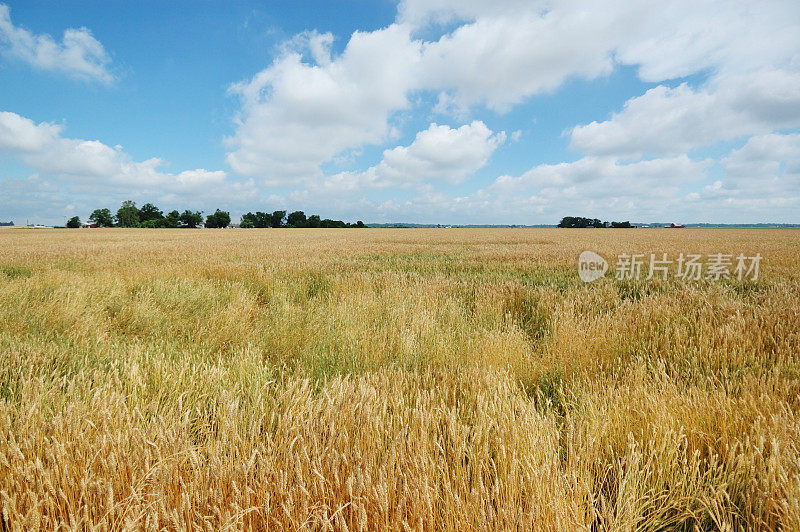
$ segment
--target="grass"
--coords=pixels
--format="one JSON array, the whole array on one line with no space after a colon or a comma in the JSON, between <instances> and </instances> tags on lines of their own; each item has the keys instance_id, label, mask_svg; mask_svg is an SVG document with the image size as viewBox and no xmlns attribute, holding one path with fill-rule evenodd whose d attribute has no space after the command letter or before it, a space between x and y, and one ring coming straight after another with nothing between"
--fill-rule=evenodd
<instances>
[{"instance_id":1,"label":"grass","mask_svg":"<svg viewBox=\"0 0 800 532\"><path fill-rule=\"evenodd\" d=\"M112 230L32 231L0 230L0 500L3 529L165 528L170 529L560 529L800 529L800 232L788 230L195 230ZM584 248L612 258L621 253L761 253L764 258L759 282L601 281L587 285L579 281L575 261Z\"/></svg>"}]
</instances>

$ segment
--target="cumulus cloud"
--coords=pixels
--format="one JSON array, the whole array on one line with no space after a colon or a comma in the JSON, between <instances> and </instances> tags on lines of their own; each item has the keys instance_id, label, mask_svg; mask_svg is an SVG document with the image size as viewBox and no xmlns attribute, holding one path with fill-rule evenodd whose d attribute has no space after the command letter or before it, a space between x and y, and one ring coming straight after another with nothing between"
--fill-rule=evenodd
<instances>
[{"instance_id":1,"label":"cumulus cloud","mask_svg":"<svg viewBox=\"0 0 800 532\"><path fill-rule=\"evenodd\" d=\"M611 197L615 198L656 196L673 193L687 183L699 182L705 179L707 168L712 164L711 160L695 161L684 155L673 157L639 161L631 163L623 163L614 157L585 157L571 163L545 164L536 166L518 177L501 176L489 187L488 191L502 195L514 195L537 191L545 195L553 197L566 195L596 198Z\"/></svg>"},{"instance_id":2,"label":"cumulus cloud","mask_svg":"<svg viewBox=\"0 0 800 532\"><path fill-rule=\"evenodd\" d=\"M12 23L8 6L0 3L0 50L4 55L21 60L38 69L63 72L73 77L105 83L111 83L115 78L108 69L111 59L102 44L94 37L88 28L70 29L65 30L61 42L57 42L53 37L47 34L36 34Z\"/></svg>"},{"instance_id":3,"label":"cumulus cloud","mask_svg":"<svg viewBox=\"0 0 800 532\"><path fill-rule=\"evenodd\" d=\"M459 183L487 163L489 158L498 146L504 142L506 137L505 132L495 134L480 120L456 129L434 123L426 130L419 132L412 144L407 147L399 147L383 152L382 172L393 180L407 181L444 180L454 184Z\"/></svg>"},{"instance_id":4,"label":"cumulus cloud","mask_svg":"<svg viewBox=\"0 0 800 532\"><path fill-rule=\"evenodd\" d=\"M327 178L323 183L324 188L331 191L359 190L369 188L404 187L435 181L458 185L481 168L485 166L494 152L506 139L505 131L494 134L482 121L475 121L455 129L445 125L431 124L428 129L419 132L410 146L399 146L383 152L383 158L381 162L363 172L344 172Z\"/></svg>"},{"instance_id":5,"label":"cumulus cloud","mask_svg":"<svg viewBox=\"0 0 800 532\"><path fill-rule=\"evenodd\" d=\"M571 131L571 147L581 152L599 155L631 156L676 154L719 142L800 126L800 10L795 2L772 0L755 5L749 2L668 2L655 5L652 14L632 31L626 31L615 49L615 59L623 64L637 65L639 77L644 81L659 82L705 72L706 80L696 88L684 83L676 87L660 85L625 103L624 108L606 121L577 126Z\"/></svg>"},{"instance_id":6,"label":"cumulus cloud","mask_svg":"<svg viewBox=\"0 0 800 532\"><path fill-rule=\"evenodd\" d=\"M158 194L172 193L193 194L217 194L228 195L232 192L251 193L254 185L250 182L244 186L226 182L226 173L222 171L210 171L203 169L188 170L175 174L162 171L165 162L157 157L142 161L135 161L119 147L113 148L99 141L68 138L62 136L63 126L50 123L36 123L13 112L0 112L0 152L17 157L39 173L49 176L72 186L98 188L113 187L117 190L149 191Z\"/></svg>"},{"instance_id":7,"label":"cumulus cloud","mask_svg":"<svg viewBox=\"0 0 800 532\"><path fill-rule=\"evenodd\" d=\"M592 14L569 10L553 11L542 14L534 10L510 11L498 16L484 17L463 25L438 40L424 44L419 83L422 88L445 91L460 107L482 104L499 111L506 111L529 96L555 90L569 77L592 79L611 72L613 68L610 43L613 18L602 10Z\"/></svg>"},{"instance_id":8,"label":"cumulus cloud","mask_svg":"<svg viewBox=\"0 0 800 532\"><path fill-rule=\"evenodd\" d=\"M414 87L410 80L419 56L419 44L411 41L407 32L396 24L374 32L353 34L343 53L334 60L329 55L330 37L311 34L306 39L316 62L306 62L302 53L291 48L278 57L272 65L249 80L232 86L231 91L241 98L242 106L235 135L227 139L227 144L232 150L226 158L233 170L239 173L256 176L269 184L286 184L319 176L319 166L345 150L368 144L383 143L389 135L388 119L393 112L408 106L407 92Z\"/></svg>"},{"instance_id":9,"label":"cumulus cloud","mask_svg":"<svg viewBox=\"0 0 800 532\"><path fill-rule=\"evenodd\" d=\"M466 199L473 206L483 204L492 205L495 213L513 213L515 208L557 217L566 212L585 212L600 216L628 217L642 221L681 219L695 221L733 222L747 220L793 221L791 217L785 218L800 202L800 133L755 135L740 148L733 150L718 162L721 177L708 184L710 171L717 164L711 159L693 160L685 154L625 163L615 156L589 156L567 163L537 165L518 177L500 176L491 186Z\"/></svg>"},{"instance_id":10,"label":"cumulus cloud","mask_svg":"<svg viewBox=\"0 0 800 532\"><path fill-rule=\"evenodd\" d=\"M725 171L725 176L716 187L716 192L748 198L764 197L769 196L786 198L792 196L800 196L800 132L791 134L770 134L753 136L741 148L734 150L727 156L722 159L721 163Z\"/></svg>"},{"instance_id":11,"label":"cumulus cloud","mask_svg":"<svg viewBox=\"0 0 800 532\"><path fill-rule=\"evenodd\" d=\"M416 29L432 24L455 23L458 28L441 40L446 41L460 31L483 25L484 32L472 32L477 39L471 43L464 39L462 49L453 55L468 59L484 48L486 42L498 39L496 33L510 30L517 37L515 53L531 58L556 56L566 47L565 53L590 54L596 63L606 63L608 53L620 64L638 66L640 79L651 82L682 77L708 69L724 73L733 73L763 68L765 64L780 67L796 62L796 51L800 38L797 33L800 11L793 0L769 0L755 4L745 0L661 0L614 0L600 4L591 0L498 0L490 3L477 0L405 0L398 6L398 19ZM543 75L535 70L517 75L534 77ZM528 28L515 34L513 28ZM475 64L476 74L481 65ZM551 73L545 69L544 77Z\"/></svg>"},{"instance_id":12,"label":"cumulus cloud","mask_svg":"<svg viewBox=\"0 0 800 532\"><path fill-rule=\"evenodd\" d=\"M445 206L439 209L467 221L476 214L495 223L512 223L521 219L531 222L538 219L553 223L566 213L582 213L607 219L642 221L658 220L666 216L687 215L684 187L697 185L707 179L709 168L714 164L712 160L693 161L685 155L680 156L625 163L613 157L585 157L573 162L537 165L518 177L500 176L488 187L469 195L450 199L438 198ZM427 195L428 202L434 197Z\"/></svg>"},{"instance_id":13,"label":"cumulus cloud","mask_svg":"<svg viewBox=\"0 0 800 532\"><path fill-rule=\"evenodd\" d=\"M734 150L719 162L725 174L712 183L688 194L686 199L692 207L724 213L734 212L738 216L755 216L772 221L796 222L795 214L800 204L800 133L786 134L769 134L752 136L741 148Z\"/></svg>"},{"instance_id":14,"label":"cumulus cloud","mask_svg":"<svg viewBox=\"0 0 800 532\"><path fill-rule=\"evenodd\" d=\"M747 0L679 0L652 2L642 0L635 2L615 2L612 8L621 12L637 11L636 26L619 27L618 44L615 48L615 58L622 64L638 66L638 75L643 81L656 82L688 76L699 72L708 71L712 77L736 75L766 68L797 70L797 50L800 45L800 10L794 0L766 0L756 4Z\"/></svg>"},{"instance_id":15,"label":"cumulus cloud","mask_svg":"<svg viewBox=\"0 0 800 532\"><path fill-rule=\"evenodd\" d=\"M422 84L453 91L466 104L484 103L493 108L503 109L530 96L555 89L568 79L577 77L591 79L610 73L615 64L637 66L640 79L651 83L708 71L715 75L731 76L763 69L766 65L774 69L797 68L797 50L800 45L800 11L791 0L773 0L759 3L757 8L750 2L721 0L691 1L615 1L602 3L580 0L529 2L506 0L498 2L460 2L441 0L430 2L407 0L399 8L399 17L416 28L438 21L458 21L456 29L437 40L425 44Z\"/></svg>"},{"instance_id":16,"label":"cumulus cloud","mask_svg":"<svg viewBox=\"0 0 800 532\"><path fill-rule=\"evenodd\" d=\"M502 176L489 188L450 205L489 205L499 213L505 204L544 213L549 209L602 208L645 215L694 212L698 196L705 196L704 212L721 214L735 205L769 217L769 206L794 204L799 186L792 161L795 138L774 132L800 127L800 10L794 2L779 0L758 3L721 1L623 2L597 3L580 1L519 3L509 0L490 3L406 0L399 7L400 18L418 30L437 24L451 24L456 28L424 46L422 66L432 65L424 86L443 90L439 108L460 111L478 103L501 111L535 94L554 90L571 78L595 79L619 65L636 66L640 80L659 83L701 73L700 83L662 84L631 100L608 120L574 127L569 135L571 148L586 155L575 162L537 166L519 177ZM746 144L721 161L722 179L687 197L686 189L706 180L713 160L694 161L687 155L697 148L750 137Z\"/></svg>"},{"instance_id":17,"label":"cumulus cloud","mask_svg":"<svg viewBox=\"0 0 800 532\"><path fill-rule=\"evenodd\" d=\"M657 154L675 154L723 141L800 125L800 74L782 71L767 71L727 78L719 86L694 89L684 83L674 88L659 86L649 90L644 95L628 100L621 112L614 114L609 120L575 127L571 132L571 147L581 152L599 155L639 156L644 153Z\"/></svg>"},{"instance_id":18,"label":"cumulus cloud","mask_svg":"<svg viewBox=\"0 0 800 532\"><path fill-rule=\"evenodd\" d=\"M555 91L567 81L576 78L590 80L610 74L617 65L634 65L643 81L660 82L704 72L708 81L699 87L662 85L631 101L608 121L576 127L572 133L572 147L586 154L628 157L642 154L673 155L722 140L763 133L800 124L800 59L800 11L792 0L771 0L757 5L747 1L614 1L601 4L587 0L540 1L406 0L399 4L396 23L378 31L354 33L340 56L331 56L332 35L308 31L292 39L270 67L230 89L243 101L234 136L228 139L228 161L235 172L259 177L267 184L292 184L320 175L320 166L347 151L388 141L393 130L392 118L410 109L409 94L422 91L439 96L434 111L466 118L477 104L503 113L534 95ZM426 28L439 25L443 34L426 41Z\"/></svg>"}]
</instances>

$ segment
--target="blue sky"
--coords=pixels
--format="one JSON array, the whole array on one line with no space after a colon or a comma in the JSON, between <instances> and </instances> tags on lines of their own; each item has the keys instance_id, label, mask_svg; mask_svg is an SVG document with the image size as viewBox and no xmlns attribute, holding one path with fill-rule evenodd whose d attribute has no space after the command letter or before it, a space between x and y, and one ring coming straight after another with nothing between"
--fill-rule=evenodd
<instances>
[{"instance_id":1,"label":"blue sky","mask_svg":"<svg viewBox=\"0 0 800 532\"><path fill-rule=\"evenodd\" d=\"M714 222L800 222L800 4L794 1L609 2L505 0L402 0L345 2L0 2L0 221L55 223L130 199L170 209L229 209L235 218L249 210L298 209L347 220L447 223L555 224L564 214L641 221Z\"/></svg>"}]
</instances>

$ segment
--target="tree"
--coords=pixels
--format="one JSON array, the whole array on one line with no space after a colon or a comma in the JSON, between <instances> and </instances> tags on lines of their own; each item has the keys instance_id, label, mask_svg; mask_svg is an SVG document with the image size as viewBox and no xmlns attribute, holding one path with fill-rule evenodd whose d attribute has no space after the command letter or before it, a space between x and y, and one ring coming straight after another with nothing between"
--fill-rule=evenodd
<instances>
[{"instance_id":1,"label":"tree","mask_svg":"<svg viewBox=\"0 0 800 532\"><path fill-rule=\"evenodd\" d=\"M355 227L359 228L363 228L366 227L363 221L359 220L356 223Z\"/></svg>"},{"instance_id":2,"label":"tree","mask_svg":"<svg viewBox=\"0 0 800 532\"><path fill-rule=\"evenodd\" d=\"M564 217L559 224L558 227L567 228L585 228L590 227L597 228L601 228L605 227L604 223L600 220L581 217Z\"/></svg>"},{"instance_id":3,"label":"tree","mask_svg":"<svg viewBox=\"0 0 800 532\"><path fill-rule=\"evenodd\" d=\"M223 228L227 227L230 223L230 215L228 212L217 209L214 213L209 215L206 219L205 226L207 228Z\"/></svg>"},{"instance_id":4,"label":"tree","mask_svg":"<svg viewBox=\"0 0 800 532\"><path fill-rule=\"evenodd\" d=\"M288 227L304 227L306 224L306 216L303 211L294 211L288 215L287 221Z\"/></svg>"},{"instance_id":5,"label":"tree","mask_svg":"<svg viewBox=\"0 0 800 532\"><path fill-rule=\"evenodd\" d=\"M203 223L203 219L202 212L198 211L194 212L189 210L185 210L179 217L181 223L185 225L190 228L195 228Z\"/></svg>"},{"instance_id":6,"label":"tree","mask_svg":"<svg viewBox=\"0 0 800 532\"><path fill-rule=\"evenodd\" d=\"M154 205L150 203L146 203L138 210L139 220L141 222L145 222L151 220L159 220L164 219L163 212Z\"/></svg>"},{"instance_id":7,"label":"tree","mask_svg":"<svg viewBox=\"0 0 800 532\"><path fill-rule=\"evenodd\" d=\"M272 216L268 213L257 211L255 214L251 212L242 215L240 227L266 228L272 226Z\"/></svg>"},{"instance_id":8,"label":"tree","mask_svg":"<svg viewBox=\"0 0 800 532\"><path fill-rule=\"evenodd\" d=\"M246 223L248 228L255 227L255 215L251 212L247 212L241 216L240 227L244 227Z\"/></svg>"},{"instance_id":9,"label":"tree","mask_svg":"<svg viewBox=\"0 0 800 532\"><path fill-rule=\"evenodd\" d=\"M285 226L286 216L286 211L274 211L271 216L270 223L270 227L277 228Z\"/></svg>"},{"instance_id":10,"label":"tree","mask_svg":"<svg viewBox=\"0 0 800 532\"><path fill-rule=\"evenodd\" d=\"M140 222L139 227L144 228L162 228L166 227L164 218L159 219L152 219Z\"/></svg>"},{"instance_id":11,"label":"tree","mask_svg":"<svg viewBox=\"0 0 800 532\"><path fill-rule=\"evenodd\" d=\"M216 217L217 217L218 227L223 228L230 226L231 220L230 213L228 212L217 209L215 213Z\"/></svg>"},{"instance_id":12,"label":"tree","mask_svg":"<svg viewBox=\"0 0 800 532\"><path fill-rule=\"evenodd\" d=\"M320 226L323 228L344 228L347 226L342 220L323 219Z\"/></svg>"},{"instance_id":13,"label":"tree","mask_svg":"<svg viewBox=\"0 0 800 532\"><path fill-rule=\"evenodd\" d=\"M253 215L252 211L242 215L240 227L253 228L265 228L270 227L271 216L267 213L261 212L257 212Z\"/></svg>"},{"instance_id":14,"label":"tree","mask_svg":"<svg viewBox=\"0 0 800 532\"><path fill-rule=\"evenodd\" d=\"M176 228L180 227L181 222L180 218L180 214L177 210L173 210L167 214L164 218L164 227L171 228Z\"/></svg>"},{"instance_id":15,"label":"tree","mask_svg":"<svg viewBox=\"0 0 800 532\"><path fill-rule=\"evenodd\" d=\"M123 202L116 215L117 223L120 227L137 227L140 221L139 211L133 201L128 200Z\"/></svg>"},{"instance_id":16,"label":"tree","mask_svg":"<svg viewBox=\"0 0 800 532\"><path fill-rule=\"evenodd\" d=\"M254 228L255 226L251 219L244 219L244 216L242 220L240 223L239 227L242 228Z\"/></svg>"},{"instance_id":17,"label":"tree","mask_svg":"<svg viewBox=\"0 0 800 532\"><path fill-rule=\"evenodd\" d=\"M69 228L80 228L81 226L80 218L77 216L75 216L71 218L66 222L66 227Z\"/></svg>"},{"instance_id":18,"label":"tree","mask_svg":"<svg viewBox=\"0 0 800 532\"><path fill-rule=\"evenodd\" d=\"M321 225L321 220L319 215L312 215L310 216L309 216L306 222L306 227L313 228L319 228Z\"/></svg>"},{"instance_id":19,"label":"tree","mask_svg":"<svg viewBox=\"0 0 800 532\"><path fill-rule=\"evenodd\" d=\"M89 218L90 221L96 224L100 227L109 227L113 226L114 222L112 215L109 209L105 208L101 209L97 209L93 211Z\"/></svg>"},{"instance_id":20,"label":"tree","mask_svg":"<svg viewBox=\"0 0 800 532\"><path fill-rule=\"evenodd\" d=\"M557 227L566 228L609 228L633 228L629 221L621 222L604 222L599 219L593 219L581 217L563 217Z\"/></svg>"},{"instance_id":21,"label":"tree","mask_svg":"<svg viewBox=\"0 0 800 532\"><path fill-rule=\"evenodd\" d=\"M271 223L271 215L268 213L257 211L253 217L253 221L254 227L259 228L265 228L270 227Z\"/></svg>"}]
</instances>

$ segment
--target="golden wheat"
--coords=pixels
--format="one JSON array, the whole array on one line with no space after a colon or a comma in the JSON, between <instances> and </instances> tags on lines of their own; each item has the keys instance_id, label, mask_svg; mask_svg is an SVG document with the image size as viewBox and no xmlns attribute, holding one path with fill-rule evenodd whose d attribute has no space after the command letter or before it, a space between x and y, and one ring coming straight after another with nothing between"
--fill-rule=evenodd
<instances>
[{"instance_id":1,"label":"golden wheat","mask_svg":"<svg viewBox=\"0 0 800 532\"><path fill-rule=\"evenodd\" d=\"M5 529L312 529L361 530L608 529L800 529L800 232L789 230L40 230L0 230L0 502ZM584 248L612 258L621 253L762 253L761 277L757 282L603 281L581 284L575 262Z\"/></svg>"}]
</instances>

